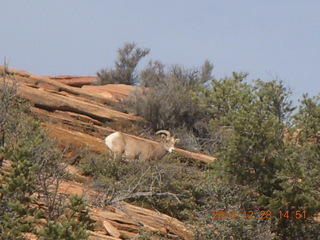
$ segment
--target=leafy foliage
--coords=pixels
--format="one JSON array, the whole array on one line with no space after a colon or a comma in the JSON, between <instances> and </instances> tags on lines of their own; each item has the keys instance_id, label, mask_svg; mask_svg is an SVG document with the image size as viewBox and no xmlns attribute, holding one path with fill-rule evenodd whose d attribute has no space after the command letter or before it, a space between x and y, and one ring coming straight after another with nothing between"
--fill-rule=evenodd
<instances>
[{"instance_id":1,"label":"leafy foliage","mask_svg":"<svg viewBox=\"0 0 320 240\"><path fill-rule=\"evenodd\" d=\"M161 129L167 129L173 132L177 132L182 135L187 135L188 137L181 138L180 145L190 149L201 148L201 144L197 138L201 135L209 134L207 127L203 120L206 116L205 112L201 111L193 97L197 89L201 86L206 83L211 73L213 66L207 61L204 63L201 71L197 70L184 69L183 67L177 65L172 67L166 72L165 66L158 61L154 62L151 61L146 69L141 72L141 85L149 88L139 88L122 103L122 108L126 111L141 116L149 123L151 131L155 131Z\"/></svg>"},{"instance_id":2,"label":"leafy foliage","mask_svg":"<svg viewBox=\"0 0 320 240\"><path fill-rule=\"evenodd\" d=\"M320 135L319 136L320 128L319 122L320 116L320 95L311 98L306 94L304 94L302 100L300 101L301 105L300 105L298 113L294 116L295 124L299 131L298 139L299 143L303 143L306 139L314 143L318 143L319 145L319 141Z\"/></svg>"},{"instance_id":3,"label":"leafy foliage","mask_svg":"<svg viewBox=\"0 0 320 240\"><path fill-rule=\"evenodd\" d=\"M61 180L62 169L59 169L59 155L50 144L51 143L46 137L45 132L35 120L29 119L26 124L19 133L20 139L9 147L5 144L1 151L5 159L11 159L11 165L9 169L1 172L3 183L0 187L0 196L1 200L0 209L1 213L0 225L1 235L3 239L24 239L23 233L33 233L46 239L86 239L88 235L85 230L91 226L85 200L78 196L74 196L70 198L70 203L67 207L58 201L59 198L54 191L48 189L55 189ZM47 207L43 210L39 210L36 203L34 193L37 192L37 199L42 199ZM47 224L43 230L36 228L37 222L40 218L46 218ZM62 216L66 216L65 220L61 220Z\"/></svg>"},{"instance_id":4,"label":"leafy foliage","mask_svg":"<svg viewBox=\"0 0 320 240\"><path fill-rule=\"evenodd\" d=\"M212 89L204 89L200 102L204 108L208 108L209 112L213 118L210 122L211 130L221 135L217 150L218 160L212 166L216 176L238 185L246 187L257 196L254 204L255 208L262 210L269 210L276 214L280 211L286 211L293 212L297 210L306 211L310 214L308 219L274 219L272 230L278 237L285 238L291 236L299 239L307 236L311 238L316 235L314 231L319 224L314 221L312 216L319 211L319 195L318 191L319 167L319 151L316 139L318 130L313 128L317 124L309 124L318 121L316 104L309 99L304 99L303 102L312 108L307 110L302 106L296 116L294 124L304 129L299 132L297 141L284 141L286 134L292 134L295 130L290 126L293 122L291 116L293 112L292 102L287 99L292 92L283 86L282 82L272 81L267 83L260 80L254 82L254 86L243 82L243 78L234 73L232 79L212 80Z\"/></svg>"},{"instance_id":5,"label":"leafy foliage","mask_svg":"<svg viewBox=\"0 0 320 240\"><path fill-rule=\"evenodd\" d=\"M94 181L93 187L109 196L104 201L108 204L114 203L120 200L125 200L153 209L157 209L162 212L181 219L187 219L188 215L186 209L192 210L195 206L195 197L192 190L198 181L202 180L202 173L197 171L195 167L188 166L182 163L178 164L175 156L166 156L159 162L125 162L120 159L115 159L111 156L99 156L91 154L83 156L80 160L80 166L85 174L92 177Z\"/></svg>"},{"instance_id":6,"label":"leafy foliage","mask_svg":"<svg viewBox=\"0 0 320 240\"><path fill-rule=\"evenodd\" d=\"M21 104L21 100L17 97L17 86L16 81L8 81L9 76L11 76L5 63L4 69L2 73L0 73L0 131L0 146L4 145L5 141L11 141L6 137L10 137L10 133L14 132L14 131L18 125L18 120L20 115L24 112L25 108L24 109L24 104Z\"/></svg>"},{"instance_id":7,"label":"leafy foliage","mask_svg":"<svg viewBox=\"0 0 320 240\"><path fill-rule=\"evenodd\" d=\"M8 82L7 76L8 72L5 66L2 76L0 87L0 129L1 137L0 154L2 159L11 159L11 166L5 170L2 169L2 160L0 172L2 178L0 186L0 234L2 239L24 239L23 233L33 231L32 225L39 216L40 212L32 205L33 197L33 193L36 188L36 173L37 165L30 160L33 156L32 146L32 140L28 143L25 138L19 138L18 136L22 129L18 119L25 115L24 108L21 103L16 94L16 85ZM14 145L11 147L7 146Z\"/></svg>"},{"instance_id":8,"label":"leafy foliage","mask_svg":"<svg viewBox=\"0 0 320 240\"><path fill-rule=\"evenodd\" d=\"M75 239L87 238L86 230L88 226L86 222L88 217L87 212L84 208L86 204L80 197L72 198L70 206L64 206L60 197L57 193L57 188L63 177L63 165L61 162L62 156L61 152L57 148L56 143L48 138L45 129L41 127L41 124L31 117L29 113L29 105L17 98L15 85L11 85L13 76L5 69L0 90L0 98L3 100L0 105L1 119L2 142L0 148L1 167L0 170L1 181L0 186L0 239L25 239L27 233L40 237L40 219L46 218L48 225L44 228L50 228L55 221L63 215L70 213L64 224L70 226L65 229L72 233L70 236L76 235ZM47 207L40 210L38 201L39 201ZM58 239L72 239L65 236ZM6 77L10 76L10 84ZM7 167L2 167L4 162Z\"/></svg>"},{"instance_id":9,"label":"leafy foliage","mask_svg":"<svg viewBox=\"0 0 320 240\"><path fill-rule=\"evenodd\" d=\"M133 85L137 83L137 76L135 70L140 60L148 54L150 50L148 49L143 49L136 47L136 43L126 43L123 48L118 49L118 58L115 64L115 69L102 69L97 73L98 77L97 85L112 84L110 83L117 84L122 84Z\"/></svg>"},{"instance_id":10,"label":"leafy foliage","mask_svg":"<svg viewBox=\"0 0 320 240\"><path fill-rule=\"evenodd\" d=\"M272 239L271 225L272 227L271 220L262 220L258 218L250 218L243 213L244 212L252 211L257 215L259 212L255 205L256 196L248 187L239 185L232 182L228 182L218 178L213 173L208 173L204 183L200 183L197 187L197 193L198 209L194 213L197 217L198 224L195 227L196 239Z\"/></svg>"},{"instance_id":11,"label":"leafy foliage","mask_svg":"<svg viewBox=\"0 0 320 240\"><path fill-rule=\"evenodd\" d=\"M301 238L306 235L311 239L318 239L319 222L314 221L314 217L320 212L320 193L319 189L320 183L320 155L319 134L320 106L319 97L310 98L306 95L304 95L297 113L293 116L295 129L294 127L288 134L290 137L290 141L285 142L285 146L283 160L283 168L278 170L277 177L280 181L281 191L275 191L274 196L269 207L276 210L283 209L293 214L297 211L306 212L308 218L303 218L298 220L294 218L286 219L280 219L277 223L276 228L279 235L283 238L290 236L294 238Z\"/></svg>"},{"instance_id":12,"label":"leafy foliage","mask_svg":"<svg viewBox=\"0 0 320 240\"><path fill-rule=\"evenodd\" d=\"M92 227L92 221L89 216L88 210L86 209L87 205L87 202L83 200L82 196L75 195L69 196L69 203L67 207L68 208L66 212L63 220L59 220L49 221L47 225L39 234L45 239L52 240L60 239L71 240L76 240L87 239L89 235L86 230Z\"/></svg>"},{"instance_id":13,"label":"leafy foliage","mask_svg":"<svg viewBox=\"0 0 320 240\"><path fill-rule=\"evenodd\" d=\"M6 158L10 158L12 162L10 169L6 172L2 172L1 175L3 175L2 179L4 183L0 185L0 198L1 202L0 207L0 214L2 217L0 221L0 231L3 239L23 239L22 233L27 232L33 232L33 223L39 216L39 211L32 205L33 198L32 194L36 188L35 181L35 173L37 166L30 161L30 156L31 152L29 146L24 146L20 143L19 145L10 150L6 148L3 151Z\"/></svg>"}]
</instances>

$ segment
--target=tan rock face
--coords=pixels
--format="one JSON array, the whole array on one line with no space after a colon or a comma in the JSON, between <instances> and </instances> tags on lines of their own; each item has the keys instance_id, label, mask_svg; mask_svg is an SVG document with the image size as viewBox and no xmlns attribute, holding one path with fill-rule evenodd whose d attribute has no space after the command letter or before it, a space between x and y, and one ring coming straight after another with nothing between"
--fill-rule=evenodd
<instances>
[{"instance_id":1,"label":"tan rock face","mask_svg":"<svg viewBox=\"0 0 320 240\"><path fill-rule=\"evenodd\" d=\"M85 85L80 88L91 94L99 95L103 98L111 99L112 100L116 102L120 100L125 99L130 93L133 89L133 87L129 85L119 84L106 84L108 85L97 86L89 85Z\"/></svg>"},{"instance_id":2,"label":"tan rock face","mask_svg":"<svg viewBox=\"0 0 320 240\"><path fill-rule=\"evenodd\" d=\"M62 75L60 76L48 76L48 78L59 82L70 86L76 87L80 87L84 85L88 85L92 84L97 80L96 77L90 76L74 76L66 75Z\"/></svg>"}]
</instances>

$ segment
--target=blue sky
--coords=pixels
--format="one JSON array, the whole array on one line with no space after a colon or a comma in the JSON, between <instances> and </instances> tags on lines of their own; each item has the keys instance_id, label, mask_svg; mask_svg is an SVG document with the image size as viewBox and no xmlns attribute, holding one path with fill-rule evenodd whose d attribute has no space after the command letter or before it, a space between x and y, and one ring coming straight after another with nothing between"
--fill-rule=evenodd
<instances>
[{"instance_id":1,"label":"blue sky","mask_svg":"<svg viewBox=\"0 0 320 240\"><path fill-rule=\"evenodd\" d=\"M40 75L95 75L100 68L112 67L117 55L117 49L127 42L136 42L139 47L152 49L150 53L140 64L140 68L145 67L150 59L158 60L167 65L180 64L186 67L200 67L207 58L215 65L213 75L218 79L234 72L249 72L249 79L259 78L263 80L282 79L294 92L293 99L301 98L301 93L318 94L320 90L320 1L316 0L301 1L267 0L218 1L212 0L186 0L182 1L156 0L115 1L103 0L50 0L30 0L26 1L10 0L1 0L0 5L0 57L1 65L6 60L10 67L18 68Z\"/></svg>"}]
</instances>

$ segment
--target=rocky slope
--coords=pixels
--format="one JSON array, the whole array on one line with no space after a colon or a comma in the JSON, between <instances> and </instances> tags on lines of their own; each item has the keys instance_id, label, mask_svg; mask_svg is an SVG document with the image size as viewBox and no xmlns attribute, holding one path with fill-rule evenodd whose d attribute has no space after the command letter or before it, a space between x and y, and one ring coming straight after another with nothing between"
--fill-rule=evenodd
<instances>
[{"instance_id":1,"label":"rocky slope","mask_svg":"<svg viewBox=\"0 0 320 240\"><path fill-rule=\"evenodd\" d=\"M43 123L49 130L50 136L59 139L61 145L67 146L71 151L86 147L93 151L100 153L108 152L102 140L112 132L138 124L144 125L144 120L139 117L114 110L109 104L126 97L134 87L125 85L113 85L97 86L91 85L96 77L62 76L52 77L36 75L10 67L7 78L9 82L18 84L18 95L32 103L32 112L43 119ZM159 239L165 237L169 239L193 239L193 233L187 226L178 220L161 213L135 206L121 201L119 204L100 208L91 207L91 217L97 222L97 226L92 235L91 239L132 239L138 236L141 230L155 232L159 235ZM88 193L88 189L82 184L72 181L64 181L60 188L60 194ZM177 152L183 156L194 159L206 164L214 160L211 156L190 152L179 148ZM103 197L89 189L91 196ZM76 175L76 170L70 166L69 171ZM4 67L0 66L0 73L4 72ZM147 142L152 140L143 139Z\"/></svg>"}]
</instances>

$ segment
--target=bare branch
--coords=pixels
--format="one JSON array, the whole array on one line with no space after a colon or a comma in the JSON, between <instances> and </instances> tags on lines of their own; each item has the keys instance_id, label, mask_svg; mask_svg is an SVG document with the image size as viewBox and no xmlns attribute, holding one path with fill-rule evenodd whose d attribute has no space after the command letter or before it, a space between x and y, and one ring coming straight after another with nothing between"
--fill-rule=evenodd
<instances>
[{"instance_id":1,"label":"bare branch","mask_svg":"<svg viewBox=\"0 0 320 240\"><path fill-rule=\"evenodd\" d=\"M171 197L175 198L177 202L181 203L181 202L177 195L170 192L162 192L158 193L154 192L138 192L134 193L130 193L125 195L120 195L113 198L114 199L108 198L106 201L107 204L113 204L119 201L121 201L127 199L137 198L144 197L155 197L153 196L160 197Z\"/></svg>"}]
</instances>

